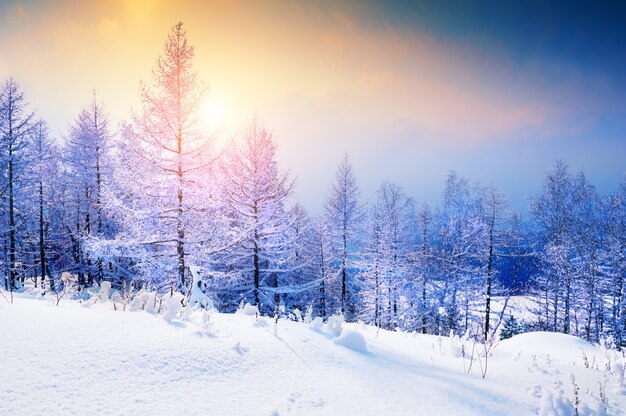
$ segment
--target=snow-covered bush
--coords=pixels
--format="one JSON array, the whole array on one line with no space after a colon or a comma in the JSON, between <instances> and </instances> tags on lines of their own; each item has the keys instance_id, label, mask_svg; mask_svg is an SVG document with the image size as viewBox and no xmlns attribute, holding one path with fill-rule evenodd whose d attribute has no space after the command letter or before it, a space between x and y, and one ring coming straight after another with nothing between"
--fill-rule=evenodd
<instances>
[{"instance_id":1,"label":"snow-covered bush","mask_svg":"<svg viewBox=\"0 0 626 416\"><path fill-rule=\"evenodd\" d=\"M298 308L294 308L293 313L297 322L302 322L303 320L301 312Z\"/></svg>"},{"instance_id":2,"label":"snow-covered bush","mask_svg":"<svg viewBox=\"0 0 626 416\"><path fill-rule=\"evenodd\" d=\"M61 299L70 293L74 292L76 285L76 276L75 276L68 272L63 272L61 276L61 283L62 289L57 288L57 291L55 292L56 298L56 306L58 306Z\"/></svg>"},{"instance_id":3,"label":"snow-covered bush","mask_svg":"<svg viewBox=\"0 0 626 416\"><path fill-rule=\"evenodd\" d=\"M342 331L342 327L344 322L344 317L341 315L333 315L329 317L325 326L325 330L336 337L340 335Z\"/></svg>"},{"instance_id":4,"label":"snow-covered bush","mask_svg":"<svg viewBox=\"0 0 626 416\"><path fill-rule=\"evenodd\" d=\"M206 286L202 280L199 273L199 268L195 266L191 266L189 269L192 275L193 279L188 301L187 304L187 308L192 308L213 309L214 305L211 299L207 296L205 292Z\"/></svg>"},{"instance_id":5,"label":"snow-covered bush","mask_svg":"<svg viewBox=\"0 0 626 416\"><path fill-rule=\"evenodd\" d=\"M157 298L157 293L154 291L147 293L147 295L145 303L144 310L149 313L157 313L158 311Z\"/></svg>"},{"instance_id":6,"label":"snow-covered bush","mask_svg":"<svg viewBox=\"0 0 626 416\"><path fill-rule=\"evenodd\" d=\"M321 332L324 326L323 318L319 317L315 317L309 324L309 328L314 331L319 332Z\"/></svg>"},{"instance_id":7,"label":"snow-covered bush","mask_svg":"<svg viewBox=\"0 0 626 416\"><path fill-rule=\"evenodd\" d=\"M178 314L183 308L182 300L184 300L184 296L178 292L174 292L165 297L164 301L166 302L166 311L162 318L168 322L171 322Z\"/></svg>"},{"instance_id":8,"label":"snow-covered bush","mask_svg":"<svg viewBox=\"0 0 626 416\"><path fill-rule=\"evenodd\" d=\"M99 297L102 302L107 302L109 299L109 297L111 289L111 282L107 281L102 281L100 285Z\"/></svg>"},{"instance_id":9,"label":"snow-covered bush","mask_svg":"<svg viewBox=\"0 0 626 416\"><path fill-rule=\"evenodd\" d=\"M304 323L306 324L310 324L313 320L313 306L311 305L310 304L307 308L306 313L304 319Z\"/></svg>"},{"instance_id":10,"label":"snow-covered bush","mask_svg":"<svg viewBox=\"0 0 626 416\"><path fill-rule=\"evenodd\" d=\"M249 316L257 316L259 315L259 311L258 307L249 303L245 303L246 304L241 308L236 312Z\"/></svg>"}]
</instances>

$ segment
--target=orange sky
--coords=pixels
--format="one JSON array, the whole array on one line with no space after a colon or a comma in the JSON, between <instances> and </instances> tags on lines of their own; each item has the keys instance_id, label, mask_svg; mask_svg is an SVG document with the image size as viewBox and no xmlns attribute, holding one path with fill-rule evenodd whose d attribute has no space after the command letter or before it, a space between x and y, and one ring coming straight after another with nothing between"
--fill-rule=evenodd
<instances>
[{"instance_id":1,"label":"orange sky","mask_svg":"<svg viewBox=\"0 0 626 416\"><path fill-rule=\"evenodd\" d=\"M211 88L211 99L223 109L222 132L227 137L256 111L275 132L282 161L299 176L300 191L323 195L333 177L333 170L345 150L354 156L357 174L383 154L387 157L378 174L364 178L373 182L369 189L377 187L376 181L387 179L409 182L411 177L436 169L432 161L423 160L422 167L394 162L430 150L443 153L447 147L466 148L504 140L519 140L520 132L535 132L542 137L564 130L552 121L562 110L547 98L532 69L518 70L503 51L472 48L450 42L432 33L385 24L370 25L361 18L369 12L363 2L225 1L107 0L103 1L55 0L46 2L17 1L1 6L0 53L0 80L13 75L22 86L30 103L49 121L54 135L64 135L67 126L96 89L115 123L127 117L131 107L137 107L139 79L147 79L172 24L182 20L196 51L196 69ZM447 170L456 167L445 162L435 173L438 188ZM398 149L398 155L389 151L389 147Z\"/></svg>"},{"instance_id":2,"label":"orange sky","mask_svg":"<svg viewBox=\"0 0 626 416\"><path fill-rule=\"evenodd\" d=\"M358 124L368 120L384 131L391 125L411 123L428 131L466 138L482 138L524 125L538 125L543 121L542 108L533 102L511 102L484 88L478 89L462 79L480 57L451 48L428 35L390 30L366 31L352 18L330 5L324 9L297 2L260 2L220 1L111 0L96 2L72 1L35 3L19 2L8 8L3 20L18 30L2 37L1 76L15 75L30 93L30 98L44 114L58 111L57 96L76 109L88 99L91 88L96 88L113 114L122 117L136 100L138 79L146 79L170 27L178 20L182 20L197 51L196 65L203 79L211 85L215 98L226 106L231 117L247 117L255 111L268 112L287 100L293 105L336 106L330 113L347 116L359 114Z\"/></svg>"}]
</instances>

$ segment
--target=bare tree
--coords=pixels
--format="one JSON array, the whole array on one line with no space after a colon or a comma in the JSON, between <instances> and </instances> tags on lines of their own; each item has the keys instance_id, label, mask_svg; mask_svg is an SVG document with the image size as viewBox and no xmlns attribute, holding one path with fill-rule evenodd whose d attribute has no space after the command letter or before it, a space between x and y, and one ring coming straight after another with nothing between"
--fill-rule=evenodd
<instances>
[{"instance_id":1,"label":"bare tree","mask_svg":"<svg viewBox=\"0 0 626 416\"><path fill-rule=\"evenodd\" d=\"M491 300L494 275L494 261L497 254L497 250L504 244L503 240L504 236L504 222L511 217L508 212L506 196L494 186L492 185L483 189L483 219L486 229L487 247L485 279L485 307L484 338L486 342L490 334Z\"/></svg>"}]
</instances>

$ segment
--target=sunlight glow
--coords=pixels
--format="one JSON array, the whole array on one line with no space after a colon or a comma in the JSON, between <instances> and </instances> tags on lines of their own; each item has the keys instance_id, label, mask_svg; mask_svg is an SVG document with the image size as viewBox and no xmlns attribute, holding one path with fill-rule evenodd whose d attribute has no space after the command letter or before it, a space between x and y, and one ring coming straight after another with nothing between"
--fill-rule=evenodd
<instances>
[{"instance_id":1,"label":"sunlight glow","mask_svg":"<svg viewBox=\"0 0 626 416\"><path fill-rule=\"evenodd\" d=\"M206 128L213 130L222 128L225 122L226 112L226 106L224 101L212 94L204 102L200 111L201 113L201 117Z\"/></svg>"}]
</instances>

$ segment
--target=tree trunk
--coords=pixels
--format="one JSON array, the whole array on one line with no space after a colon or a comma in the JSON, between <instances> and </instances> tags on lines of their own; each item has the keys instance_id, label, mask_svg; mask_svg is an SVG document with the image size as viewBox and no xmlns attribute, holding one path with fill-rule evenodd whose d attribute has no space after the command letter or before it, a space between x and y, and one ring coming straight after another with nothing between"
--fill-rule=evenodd
<instances>
[{"instance_id":1,"label":"tree trunk","mask_svg":"<svg viewBox=\"0 0 626 416\"><path fill-rule=\"evenodd\" d=\"M347 244L346 227L344 221L343 240L343 245L342 268L342 277L341 300L341 312L345 317L346 295L346 277L347 251L346 253L347 248Z\"/></svg>"},{"instance_id":2,"label":"tree trunk","mask_svg":"<svg viewBox=\"0 0 626 416\"><path fill-rule=\"evenodd\" d=\"M260 277L259 252L259 240L258 229L256 225L258 222L257 215L258 217L258 211L257 202L255 201L253 206L255 226L254 232L253 263L253 269L254 267L253 277L255 305L260 309L259 289Z\"/></svg>"},{"instance_id":3,"label":"tree trunk","mask_svg":"<svg viewBox=\"0 0 626 416\"><path fill-rule=\"evenodd\" d=\"M182 137L180 131L177 139L178 153L178 169L177 173L178 177L178 196L177 225L177 243L178 265L178 283L179 287L184 293L185 281L185 261L184 238L185 236L183 220L183 181L182 158Z\"/></svg>"},{"instance_id":4,"label":"tree trunk","mask_svg":"<svg viewBox=\"0 0 626 416\"><path fill-rule=\"evenodd\" d=\"M103 228L102 223L102 216L101 193L101 187L102 183L100 165L100 147L96 145L96 172L97 188L96 193L97 232L99 237L102 237ZM103 278L103 270L102 259L98 257L97 265L98 263L98 283L101 283Z\"/></svg>"},{"instance_id":5,"label":"tree trunk","mask_svg":"<svg viewBox=\"0 0 626 416\"><path fill-rule=\"evenodd\" d=\"M322 317L326 317L326 307L325 284L325 274L326 274L324 262L325 261L323 239L320 238L320 265L322 280L321 278L320 295L320 313Z\"/></svg>"},{"instance_id":6,"label":"tree trunk","mask_svg":"<svg viewBox=\"0 0 626 416\"><path fill-rule=\"evenodd\" d=\"M425 275L423 279L422 294L422 309L423 307L422 314L422 334L426 334L427 332L427 326L426 305L426 279Z\"/></svg>"},{"instance_id":7,"label":"tree trunk","mask_svg":"<svg viewBox=\"0 0 626 416\"><path fill-rule=\"evenodd\" d=\"M9 289L11 292L15 288L16 270L15 272L16 258L16 252L15 254L16 246L14 208L14 194L13 154L12 144L9 145L9 160L8 164L9 178L9 265L10 269L9 274ZM9 135L11 136L12 132L10 127Z\"/></svg>"},{"instance_id":8,"label":"tree trunk","mask_svg":"<svg viewBox=\"0 0 626 416\"><path fill-rule=\"evenodd\" d=\"M486 301L485 316L484 339L487 340L489 335L490 327L491 298L492 280L493 253L493 249L494 241L493 237L495 222L495 207L492 214L489 232L489 243L488 262L487 266L486 287Z\"/></svg>"},{"instance_id":9,"label":"tree trunk","mask_svg":"<svg viewBox=\"0 0 626 416\"><path fill-rule=\"evenodd\" d=\"M46 274L47 267L46 269L45 249L44 228L44 206L43 187L43 183L40 179L39 184L39 249L41 277L42 289L44 289L44 285Z\"/></svg>"}]
</instances>

